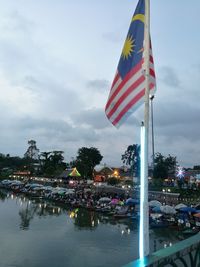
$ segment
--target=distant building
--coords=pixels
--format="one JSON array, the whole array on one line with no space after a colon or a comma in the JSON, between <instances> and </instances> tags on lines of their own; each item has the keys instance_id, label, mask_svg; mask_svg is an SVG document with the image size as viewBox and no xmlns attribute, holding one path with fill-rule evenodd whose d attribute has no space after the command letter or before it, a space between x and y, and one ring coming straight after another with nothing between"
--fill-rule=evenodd
<instances>
[{"instance_id":1,"label":"distant building","mask_svg":"<svg viewBox=\"0 0 200 267\"><path fill-rule=\"evenodd\" d=\"M24 171L17 171L13 172L13 176L12 174L13 178L14 176L23 177L21 178L25 177L29 177L31 174L32 173L28 170Z\"/></svg>"},{"instance_id":2,"label":"distant building","mask_svg":"<svg viewBox=\"0 0 200 267\"><path fill-rule=\"evenodd\" d=\"M190 171L185 171L184 179L189 182L195 182L196 180L200 180L200 170L188 170Z\"/></svg>"},{"instance_id":3,"label":"distant building","mask_svg":"<svg viewBox=\"0 0 200 267\"><path fill-rule=\"evenodd\" d=\"M94 177L94 181L99 182L105 182L108 178L113 177L119 178L119 179L123 180L128 179L132 179L130 169L127 169L129 168L122 166L124 167L111 167L104 164L105 165L97 165L94 169L93 175Z\"/></svg>"}]
</instances>

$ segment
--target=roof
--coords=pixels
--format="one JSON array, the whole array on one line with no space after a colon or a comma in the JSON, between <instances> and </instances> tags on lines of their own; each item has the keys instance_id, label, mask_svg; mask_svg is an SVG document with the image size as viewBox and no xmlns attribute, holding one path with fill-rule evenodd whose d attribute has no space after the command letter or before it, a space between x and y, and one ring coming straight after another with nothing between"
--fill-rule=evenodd
<instances>
[{"instance_id":1,"label":"roof","mask_svg":"<svg viewBox=\"0 0 200 267\"><path fill-rule=\"evenodd\" d=\"M77 167L73 168L70 174L69 175L69 176L74 177L80 177L81 175L76 168Z\"/></svg>"},{"instance_id":2,"label":"roof","mask_svg":"<svg viewBox=\"0 0 200 267\"><path fill-rule=\"evenodd\" d=\"M76 168L68 168L66 169L60 174L58 178L63 178L76 177L80 177L81 175Z\"/></svg>"},{"instance_id":3,"label":"roof","mask_svg":"<svg viewBox=\"0 0 200 267\"><path fill-rule=\"evenodd\" d=\"M101 165L103 164L98 164L100 165L96 165L94 168L94 169L96 172L100 172L104 170L105 169L109 169L107 170L113 171L113 169L109 166L105 164Z\"/></svg>"}]
</instances>

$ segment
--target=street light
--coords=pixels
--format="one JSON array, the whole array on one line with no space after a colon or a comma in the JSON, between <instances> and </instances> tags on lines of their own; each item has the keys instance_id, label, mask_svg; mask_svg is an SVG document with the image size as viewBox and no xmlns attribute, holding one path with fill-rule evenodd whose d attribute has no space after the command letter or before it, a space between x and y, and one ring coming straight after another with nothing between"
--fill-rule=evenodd
<instances>
[{"instance_id":1,"label":"street light","mask_svg":"<svg viewBox=\"0 0 200 267\"><path fill-rule=\"evenodd\" d=\"M152 135L152 167L154 172L154 163L155 159L154 150L154 132L153 117L153 103L154 95L150 95L151 105L151 121Z\"/></svg>"}]
</instances>

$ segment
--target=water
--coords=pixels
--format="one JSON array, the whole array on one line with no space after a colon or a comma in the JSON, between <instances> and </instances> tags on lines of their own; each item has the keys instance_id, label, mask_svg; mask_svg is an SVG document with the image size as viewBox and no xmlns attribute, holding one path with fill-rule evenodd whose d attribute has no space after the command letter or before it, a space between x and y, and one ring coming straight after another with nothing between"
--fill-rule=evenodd
<instances>
[{"instance_id":1,"label":"water","mask_svg":"<svg viewBox=\"0 0 200 267\"><path fill-rule=\"evenodd\" d=\"M21 195L17 196L5 191L0 191L0 267L81 267L85 266L90 267L114 267L122 266L135 259L138 258L138 225L130 219L117 220L109 216L103 215L99 213L91 212L81 209L71 209L54 203L41 200L34 200ZM168 244L176 242L177 240L173 231L165 230L150 231L151 252Z\"/></svg>"}]
</instances>

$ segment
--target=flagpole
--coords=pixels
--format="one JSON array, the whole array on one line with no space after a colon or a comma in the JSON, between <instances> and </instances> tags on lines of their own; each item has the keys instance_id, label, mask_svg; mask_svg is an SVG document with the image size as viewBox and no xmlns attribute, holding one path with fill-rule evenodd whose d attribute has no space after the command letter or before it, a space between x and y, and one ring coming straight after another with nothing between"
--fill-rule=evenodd
<instances>
[{"instance_id":1,"label":"flagpole","mask_svg":"<svg viewBox=\"0 0 200 267\"><path fill-rule=\"evenodd\" d=\"M140 224L139 253L140 259L149 254L149 218L148 195L148 154L149 132L149 67L150 67L149 63L150 55L150 28L149 30L150 22L150 5L149 0L145 0L145 21L144 44L144 58L145 80L145 98L144 103L145 101L144 112L144 122L141 127L141 176L140 199Z\"/></svg>"}]
</instances>

